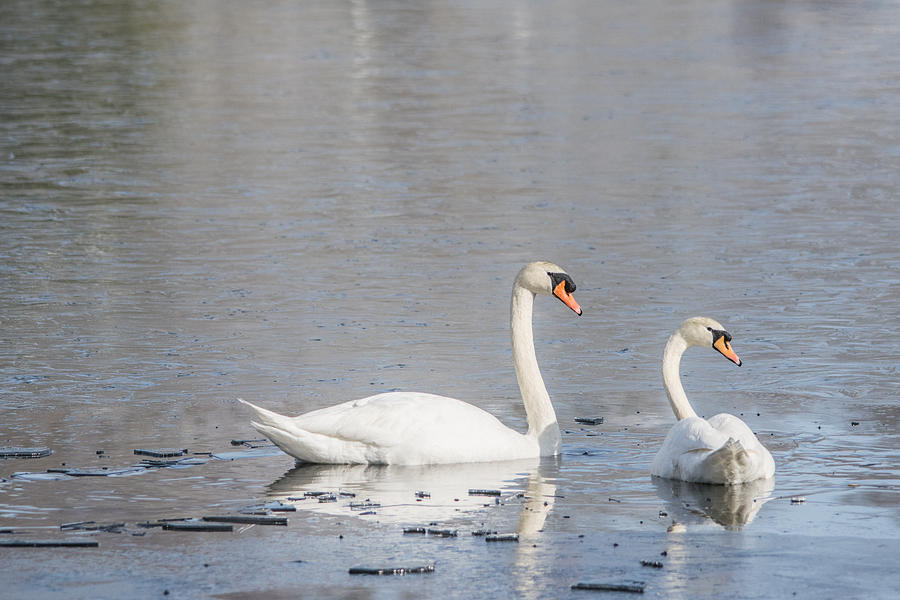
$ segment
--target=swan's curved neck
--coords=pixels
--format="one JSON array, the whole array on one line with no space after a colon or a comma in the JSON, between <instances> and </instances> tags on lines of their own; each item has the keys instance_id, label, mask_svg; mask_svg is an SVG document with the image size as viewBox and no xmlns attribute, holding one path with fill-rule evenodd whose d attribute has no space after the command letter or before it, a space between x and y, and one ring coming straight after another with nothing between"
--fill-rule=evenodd
<instances>
[{"instance_id":1,"label":"swan's curved neck","mask_svg":"<svg viewBox=\"0 0 900 600\"><path fill-rule=\"evenodd\" d=\"M663 365L662 370L664 386L670 403L677 420L697 416L689 402L681 383L679 371L681 356L688 347L688 343L678 331L668 339L663 355Z\"/></svg>"},{"instance_id":2,"label":"swan's curved neck","mask_svg":"<svg viewBox=\"0 0 900 600\"><path fill-rule=\"evenodd\" d=\"M513 360L519 386L526 412L528 425L527 435L538 440L543 455L556 454L560 443L560 436L555 413L539 369L535 353L532 328L532 314L535 294L516 283L513 289L510 310L510 320Z\"/></svg>"}]
</instances>

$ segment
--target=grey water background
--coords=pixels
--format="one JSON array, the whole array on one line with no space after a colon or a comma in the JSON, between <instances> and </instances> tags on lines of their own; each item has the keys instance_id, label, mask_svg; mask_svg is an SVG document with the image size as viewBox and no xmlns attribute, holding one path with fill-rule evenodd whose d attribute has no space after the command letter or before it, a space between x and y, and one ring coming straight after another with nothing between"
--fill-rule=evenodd
<instances>
[{"instance_id":1,"label":"grey water background","mask_svg":"<svg viewBox=\"0 0 900 600\"><path fill-rule=\"evenodd\" d=\"M569 586L577 581L642 579L650 596L670 598L892 598L898 586L898 393L900 89L900 6L892 2L367 2L3 2L0 16L0 446L50 446L50 458L0 461L0 527L15 536L58 537L60 523L127 521L129 532L93 534L99 549L1 549L0 596L37 598L205 597L584 597ZM534 464L426 468L294 467L291 458L277 453L133 475L46 481L13 476L60 466L119 467L137 463L134 448L173 446L225 454L231 439L256 437L237 396L292 414L396 388L434 392L469 400L522 431L526 427L509 351L508 296L517 269L532 259L553 260L572 273L585 314L579 319L553 299L537 298L534 326L538 357L564 432L561 458ZM772 451L777 465L774 487L727 491L651 480L648 465L673 419L658 375L663 344L682 319L708 315L725 323L745 364L740 370L710 351L692 350L681 364L685 387L699 414L739 413ZM372 516L335 504L298 503L287 528L244 527L232 534L137 531L136 521L225 512L318 489L349 490L383 504ZM349 576L351 565L436 563L434 574L395 578ZM461 530L456 540L403 536L401 526L432 522ZM468 533L480 527L522 532L519 544L488 544ZM503 502L466 495L471 487L503 489ZM576 416L604 416L602 426L578 426ZM686 524L685 533L666 533L673 520ZM663 569L642 568L640 560L662 560Z\"/></svg>"}]
</instances>

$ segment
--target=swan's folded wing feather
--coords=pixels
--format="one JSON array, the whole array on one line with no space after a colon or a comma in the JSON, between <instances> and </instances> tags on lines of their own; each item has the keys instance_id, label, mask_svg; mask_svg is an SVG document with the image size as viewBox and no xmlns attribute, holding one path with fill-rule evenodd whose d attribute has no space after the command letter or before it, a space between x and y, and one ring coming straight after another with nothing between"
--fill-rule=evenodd
<instances>
[{"instance_id":1,"label":"swan's folded wing feather","mask_svg":"<svg viewBox=\"0 0 900 600\"><path fill-rule=\"evenodd\" d=\"M309 413L295 420L299 426L309 431L362 442L386 448L401 446L412 448L427 445L435 455L453 453L464 455L467 447L490 440L499 446L508 441L508 434L521 435L505 427L496 417L477 407L455 399L424 393L395 392L367 398L364 402L344 403L339 411L333 407Z\"/></svg>"},{"instance_id":2,"label":"swan's folded wing feather","mask_svg":"<svg viewBox=\"0 0 900 600\"><path fill-rule=\"evenodd\" d=\"M726 413L714 415L709 420L710 424L724 435L739 442L746 453L746 460L742 477L744 481L756 479L768 479L774 475L775 467L774 460L767 448L765 448L747 424L737 417Z\"/></svg>"},{"instance_id":3,"label":"swan's folded wing feather","mask_svg":"<svg viewBox=\"0 0 900 600\"><path fill-rule=\"evenodd\" d=\"M690 475L710 452L722 446L728 441L728 437L715 429L705 420L698 417L688 417L676 423L667 435L651 466L651 474L657 476L678 479L691 480Z\"/></svg>"},{"instance_id":4,"label":"swan's folded wing feather","mask_svg":"<svg viewBox=\"0 0 900 600\"><path fill-rule=\"evenodd\" d=\"M746 448L751 448L759 444L759 441L748 425L739 418L733 415L725 413L720 413L708 419L710 426L723 435L727 437L738 441Z\"/></svg>"},{"instance_id":5,"label":"swan's folded wing feather","mask_svg":"<svg viewBox=\"0 0 900 600\"><path fill-rule=\"evenodd\" d=\"M698 417L683 419L672 428L653 462L651 474L663 477L706 483L737 483L771 477L774 473L774 461L746 424L736 417L720 413L707 421Z\"/></svg>"},{"instance_id":6,"label":"swan's folded wing feather","mask_svg":"<svg viewBox=\"0 0 900 600\"><path fill-rule=\"evenodd\" d=\"M525 436L506 427L494 416L475 406L455 399L430 394L410 392L392 392L335 405L291 418L253 407L259 422L256 428L290 454L309 462L366 462L378 464L419 464L511 459L529 455L523 446L536 443Z\"/></svg>"}]
</instances>

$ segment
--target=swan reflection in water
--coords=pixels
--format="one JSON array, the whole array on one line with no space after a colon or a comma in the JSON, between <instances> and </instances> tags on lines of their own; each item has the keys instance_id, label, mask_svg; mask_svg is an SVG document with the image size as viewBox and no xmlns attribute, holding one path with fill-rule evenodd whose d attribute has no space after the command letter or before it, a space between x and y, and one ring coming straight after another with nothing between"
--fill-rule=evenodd
<instances>
[{"instance_id":1,"label":"swan reflection in water","mask_svg":"<svg viewBox=\"0 0 900 600\"><path fill-rule=\"evenodd\" d=\"M729 530L738 530L751 523L764 503L768 501L774 488L774 478L763 479L736 485L718 485L695 483L657 477L652 477L658 496L666 502L670 518L687 526L705 524L710 520Z\"/></svg>"},{"instance_id":2,"label":"swan reflection in water","mask_svg":"<svg viewBox=\"0 0 900 600\"><path fill-rule=\"evenodd\" d=\"M556 459L550 459L421 466L381 465L298 465L268 486L268 498L293 504L299 510L338 516L350 515L381 522L411 525L437 522L464 517L468 513L487 510L498 505L496 497L468 494L471 489L501 491L500 503L521 505L522 509L517 530L521 534L535 533L540 530L553 504L556 487L543 473L555 473ZM315 497L304 497L305 492L323 492L336 494L335 501L321 502ZM485 518L505 519L508 511L499 511L495 514L483 514ZM427 496L418 498L416 492L426 492Z\"/></svg>"}]
</instances>

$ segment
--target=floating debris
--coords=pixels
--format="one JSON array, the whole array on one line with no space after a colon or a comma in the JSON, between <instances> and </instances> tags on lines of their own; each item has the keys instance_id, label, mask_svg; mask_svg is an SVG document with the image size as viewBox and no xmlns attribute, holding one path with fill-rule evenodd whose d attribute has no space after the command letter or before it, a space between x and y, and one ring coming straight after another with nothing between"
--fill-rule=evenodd
<instances>
[{"instance_id":1,"label":"floating debris","mask_svg":"<svg viewBox=\"0 0 900 600\"><path fill-rule=\"evenodd\" d=\"M345 497L354 498L356 497L356 493L351 492L347 491L339 491L338 494L341 497Z\"/></svg>"},{"instance_id":2,"label":"floating debris","mask_svg":"<svg viewBox=\"0 0 900 600\"><path fill-rule=\"evenodd\" d=\"M163 530L176 531L207 532L233 532L232 525L224 523L214 523L197 520L190 521L184 521L164 522L162 526Z\"/></svg>"},{"instance_id":3,"label":"floating debris","mask_svg":"<svg viewBox=\"0 0 900 600\"><path fill-rule=\"evenodd\" d=\"M250 506L240 509L239 512L246 514L260 514L264 515L270 512L296 512L296 507L295 506L278 501L274 501L263 504Z\"/></svg>"},{"instance_id":4,"label":"floating debris","mask_svg":"<svg viewBox=\"0 0 900 600\"><path fill-rule=\"evenodd\" d=\"M428 535L439 537L458 537L458 530L444 529L433 529L429 528L427 531Z\"/></svg>"},{"instance_id":5,"label":"floating debris","mask_svg":"<svg viewBox=\"0 0 900 600\"><path fill-rule=\"evenodd\" d=\"M0 540L0 547L99 547L99 542L95 540L79 539L65 539L63 540Z\"/></svg>"},{"instance_id":6,"label":"floating debris","mask_svg":"<svg viewBox=\"0 0 900 600\"><path fill-rule=\"evenodd\" d=\"M478 530L474 530L471 532L472 536L478 536L476 537L491 535L491 534L495 534L498 532L485 529L480 529Z\"/></svg>"},{"instance_id":7,"label":"floating debris","mask_svg":"<svg viewBox=\"0 0 900 600\"><path fill-rule=\"evenodd\" d=\"M351 502L349 506L351 511L356 511L372 509L381 507L380 503L366 501L364 502Z\"/></svg>"},{"instance_id":8,"label":"floating debris","mask_svg":"<svg viewBox=\"0 0 900 600\"><path fill-rule=\"evenodd\" d=\"M198 519L191 517L181 517L179 518L167 518L150 521L138 522L134 524L138 527L148 529L157 527L161 528L170 523L198 522Z\"/></svg>"},{"instance_id":9,"label":"floating debris","mask_svg":"<svg viewBox=\"0 0 900 600\"><path fill-rule=\"evenodd\" d=\"M252 458L274 456L282 455L284 453L274 445L267 445L265 446L253 446L246 450L226 452L217 452L212 454L213 458L221 460L234 460L248 458Z\"/></svg>"},{"instance_id":10,"label":"floating debris","mask_svg":"<svg viewBox=\"0 0 900 600\"><path fill-rule=\"evenodd\" d=\"M233 446L242 446L254 447L253 444L263 444L267 442L267 440L263 438L264 439L232 439L230 443Z\"/></svg>"},{"instance_id":11,"label":"floating debris","mask_svg":"<svg viewBox=\"0 0 900 600\"><path fill-rule=\"evenodd\" d=\"M591 425L598 425L604 423L604 417L575 417L574 420L577 423Z\"/></svg>"},{"instance_id":12,"label":"floating debris","mask_svg":"<svg viewBox=\"0 0 900 600\"><path fill-rule=\"evenodd\" d=\"M11 475L12 479L31 481L59 481L73 478L63 473L59 473L47 472L43 473L27 472L18 472Z\"/></svg>"},{"instance_id":13,"label":"floating debris","mask_svg":"<svg viewBox=\"0 0 900 600\"><path fill-rule=\"evenodd\" d=\"M415 497L419 499L430 498L431 496L432 495L428 492L424 491L416 491L415 493Z\"/></svg>"},{"instance_id":14,"label":"floating debris","mask_svg":"<svg viewBox=\"0 0 900 600\"><path fill-rule=\"evenodd\" d=\"M352 567L349 570L349 574L354 575L404 575L411 574L432 573L435 569L434 563L425 565L406 567L366 567L362 566Z\"/></svg>"},{"instance_id":15,"label":"floating debris","mask_svg":"<svg viewBox=\"0 0 900 600\"><path fill-rule=\"evenodd\" d=\"M287 526L288 522L287 517L268 515L216 515L212 516L203 516L202 520L208 522L232 523L241 524L268 525L281 526Z\"/></svg>"},{"instance_id":16,"label":"floating debris","mask_svg":"<svg viewBox=\"0 0 900 600\"><path fill-rule=\"evenodd\" d=\"M60 531L68 531L77 530L81 531L100 531L114 533L121 533L125 526L125 522L105 524L99 524L93 521L86 521L82 522L77 522L67 523L60 525Z\"/></svg>"},{"instance_id":17,"label":"floating debris","mask_svg":"<svg viewBox=\"0 0 900 600\"><path fill-rule=\"evenodd\" d=\"M798 504L805 503L806 501L806 497L804 496L792 496L790 500L792 504Z\"/></svg>"},{"instance_id":18,"label":"floating debris","mask_svg":"<svg viewBox=\"0 0 900 600\"><path fill-rule=\"evenodd\" d=\"M861 423L858 421L851 421L851 426L857 426Z\"/></svg>"},{"instance_id":19,"label":"floating debris","mask_svg":"<svg viewBox=\"0 0 900 600\"><path fill-rule=\"evenodd\" d=\"M318 496L318 503L328 503L337 501L337 497L334 493Z\"/></svg>"},{"instance_id":20,"label":"floating debris","mask_svg":"<svg viewBox=\"0 0 900 600\"><path fill-rule=\"evenodd\" d=\"M486 542L519 542L519 537L518 533L508 533L510 534L487 535L485 538Z\"/></svg>"},{"instance_id":21,"label":"floating debris","mask_svg":"<svg viewBox=\"0 0 900 600\"><path fill-rule=\"evenodd\" d=\"M667 528L667 533L683 533L687 531L687 529L685 525L681 523L672 521L674 522Z\"/></svg>"},{"instance_id":22,"label":"floating debris","mask_svg":"<svg viewBox=\"0 0 900 600\"><path fill-rule=\"evenodd\" d=\"M404 534L422 534L422 535L426 534L426 528L422 527L406 527L402 529Z\"/></svg>"},{"instance_id":23,"label":"floating debris","mask_svg":"<svg viewBox=\"0 0 900 600\"><path fill-rule=\"evenodd\" d=\"M190 457L180 458L182 459L170 460L144 459L139 465L149 468L181 468L198 465L206 464L208 461L202 458Z\"/></svg>"},{"instance_id":24,"label":"floating debris","mask_svg":"<svg viewBox=\"0 0 900 600\"><path fill-rule=\"evenodd\" d=\"M126 476L138 474L146 472L147 467L140 465L130 467L112 468L108 467L92 468L70 468L64 467L47 469L47 473L58 473L67 475L73 477L89 477L112 476Z\"/></svg>"},{"instance_id":25,"label":"floating debris","mask_svg":"<svg viewBox=\"0 0 900 600\"><path fill-rule=\"evenodd\" d=\"M0 458L39 458L48 456L53 453L49 447L0 447Z\"/></svg>"},{"instance_id":26,"label":"floating debris","mask_svg":"<svg viewBox=\"0 0 900 600\"><path fill-rule=\"evenodd\" d=\"M307 491L309 492L304 492L304 497L316 497L325 495L329 494L333 494L331 492L319 491Z\"/></svg>"},{"instance_id":27,"label":"floating debris","mask_svg":"<svg viewBox=\"0 0 900 600\"><path fill-rule=\"evenodd\" d=\"M579 582L571 586L572 589L584 590L607 591L614 591L634 593L644 593L645 583L640 581L626 581L624 582Z\"/></svg>"},{"instance_id":28,"label":"floating debris","mask_svg":"<svg viewBox=\"0 0 900 600\"><path fill-rule=\"evenodd\" d=\"M501 490L485 489L469 489L467 493L471 496L477 496L475 495L484 496L501 496Z\"/></svg>"},{"instance_id":29,"label":"floating debris","mask_svg":"<svg viewBox=\"0 0 900 600\"><path fill-rule=\"evenodd\" d=\"M641 566L648 567L660 569L664 566L662 562L658 561L641 560Z\"/></svg>"},{"instance_id":30,"label":"floating debris","mask_svg":"<svg viewBox=\"0 0 900 600\"><path fill-rule=\"evenodd\" d=\"M144 455L156 458L177 457L188 454L188 449L162 448L157 449L134 449L134 455Z\"/></svg>"}]
</instances>

